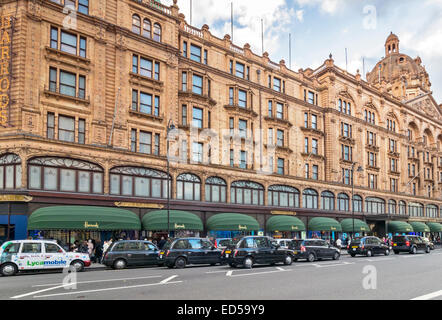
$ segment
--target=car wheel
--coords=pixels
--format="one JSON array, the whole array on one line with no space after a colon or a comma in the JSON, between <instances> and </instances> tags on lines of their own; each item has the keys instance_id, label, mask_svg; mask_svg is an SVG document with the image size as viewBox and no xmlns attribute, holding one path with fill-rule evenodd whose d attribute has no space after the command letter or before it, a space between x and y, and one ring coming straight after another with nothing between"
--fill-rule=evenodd
<instances>
[{"instance_id":1,"label":"car wheel","mask_svg":"<svg viewBox=\"0 0 442 320\"><path fill-rule=\"evenodd\" d=\"M366 256L368 257L372 257L372 255L373 255L371 250L367 250Z\"/></svg>"},{"instance_id":2,"label":"car wheel","mask_svg":"<svg viewBox=\"0 0 442 320\"><path fill-rule=\"evenodd\" d=\"M125 260L121 259L116 259L118 260L115 260L113 264L113 268L116 269L120 270L121 269L125 269L127 265L127 262Z\"/></svg>"},{"instance_id":3,"label":"car wheel","mask_svg":"<svg viewBox=\"0 0 442 320\"><path fill-rule=\"evenodd\" d=\"M314 262L315 260L315 255L312 253L311 252L308 256L307 260L310 262Z\"/></svg>"},{"instance_id":4,"label":"car wheel","mask_svg":"<svg viewBox=\"0 0 442 320\"><path fill-rule=\"evenodd\" d=\"M430 253L431 250L429 246L427 246L425 251L427 254Z\"/></svg>"},{"instance_id":5,"label":"car wheel","mask_svg":"<svg viewBox=\"0 0 442 320\"><path fill-rule=\"evenodd\" d=\"M292 264L292 260L293 261L291 256L287 255L284 260L284 265L290 265Z\"/></svg>"},{"instance_id":6,"label":"car wheel","mask_svg":"<svg viewBox=\"0 0 442 320\"><path fill-rule=\"evenodd\" d=\"M410 253L412 254L416 254L417 252L417 251L416 247L413 247Z\"/></svg>"},{"instance_id":7,"label":"car wheel","mask_svg":"<svg viewBox=\"0 0 442 320\"><path fill-rule=\"evenodd\" d=\"M5 263L7 264L3 264L0 269L0 274L2 274L4 276L12 276L16 274L18 270L16 266L17 265L15 265L11 263Z\"/></svg>"},{"instance_id":8,"label":"car wheel","mask_svg":"<svg viewBox=\"0 0 442 320\"><path fill-rule=\"evenodd\" d=\"M80 272L84 270L84 264L83 262L79 260L76 260L72 262L71 265L74 268L75 272Z\"/></svg>"},{"instance_id":9,"label":"car wheel","mask_svg":"<svg viewBox=\"0 0 442 320\"><path fill-rule=\"evenodd\" d=\"M340 256L341 255L337 252L335 252L333 256L333 260L339 260Z\"/></svg>"},{"instance_id":10,"label":"car wheel","mask_svg":"<svg viewBox=\"0 0 442 320\"><path fill-rule=\"evenodd\" d=\"M389 256L390 254L390 250L388 249L386 249L384 253L386 255L384 256Z\"/></svg>"},{"instance_id":11,"label":"car wheel","mask_svg":"<svg viewBox=\"0 0 442 320\"><path fill-rule=\"evenodd\" d=\"M401 252L397 251L394 251L395 254L399 254Z\"/></svg>"},{"instance_id":12,"label":"car wheel","mask_svg":"<svg viewBox=\"0 0 442 320\"><path fill-rule=\"evenodd\" d=\"M175 260L175 265L177 269L180 269L185 268L186 264L186 259L182 257L180 257Z\"/></svg>"},{"instance_id":13,"label":"car wheel","mask_svg":"<svg viewBox=\"0 0 442 320\"><path fill-rule=\"evenodd\" d=\"M356 255L352 253L350 255L351 257L355 257Z\"/></svg>"},{"instance_id":14,"label":"car wheel","mask_svg":"<svg viewBox=\"0 0 442 320\"><path fill-rule=\"evenodd\" d=\"M253 259L251 257L247 257L244 259L243 266L244 264L244 268L251 269L253 265Z\"/></svg>"},{"instance_id":15,"label":"car wheel","mask_svg":"<svg viewBox=\"0 0 442 320\"><path fill-rule=\"evenodd\" d=\"M293 261L296 262L298 261L298 258L294 258Z\"/></svg>"}]
</instances>

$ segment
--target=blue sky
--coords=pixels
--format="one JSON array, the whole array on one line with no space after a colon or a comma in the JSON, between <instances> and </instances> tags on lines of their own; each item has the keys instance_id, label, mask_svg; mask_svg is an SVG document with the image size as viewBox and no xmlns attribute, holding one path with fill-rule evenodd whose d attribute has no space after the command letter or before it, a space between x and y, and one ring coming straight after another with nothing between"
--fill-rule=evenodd
<instances>
[{"instance_id":1,"label":"blue sky","mask_svg":"<svg viewBox=\"0 0 442 320\"><path fill-rule=\"evenodd\" d=\"M261 18L265 22L264 51L269 52L271 60L278 62L283 58L289 66L289 32L292 37L292 69L309 68L316 69L332 53L336 64L345 70L345 47L348 51L348 71L355 74L357 69L363 74L362 57L365 57L365 72L371 71L374 66L384 55L384 43L391 31L398 35L400 42L400 52L407 54L414 58L419 54L430 77L434 96L438 104L442 103L442 0L273 0L269 1L259 0L193 0L192 25L199 28L204 24L208 24L212 33L221 38L230 31L230 3L234 4L235 27L234 32L234 43L242 47L246 43L250 43L254 52L261 55ZM190 23L190 0L177 0L180 11L186 16L186 20ZM173 0L162 0L166 4L170 4Z\"/></svg>"}]
</instances>

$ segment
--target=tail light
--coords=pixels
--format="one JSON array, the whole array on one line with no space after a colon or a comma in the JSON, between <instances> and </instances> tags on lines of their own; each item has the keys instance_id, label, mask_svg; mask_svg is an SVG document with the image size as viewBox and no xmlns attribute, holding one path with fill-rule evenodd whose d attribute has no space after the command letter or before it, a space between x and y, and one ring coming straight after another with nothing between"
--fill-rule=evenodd
<instances>
[{"instance_id":1,"label":"tail light","mask_svg":"<svg viewBox=\"0 0 442 320\"><path fill-rule=\"evenodd\" d=\"M171 250L167 250L166 257L169 255L170 251Z\"/></svg>"},{"instance_id":2,"label":"tail light","mask_svg":"<svg viewBox=\"0 0 442 320\"><path fill-rule=\"evenodd\" d=\"M224 248L221 254L221 256L223 256L225 252L225 250Z\"/></svg>"},{"instance_id":3,"label":"tail light","mask_svg":"<svg viewBox=\"0 0 442 320\"><path fill-rule=\"evenodd\" d=\"M364 250L364 245L363 246L362 244L361 249Z\"/></svg>"},{"instance_id":4,"label":"tail light","mask_svg":"<svg viewBox=\"0 0 442 320\"><path fill-rule=\"evenodd\" d=\"M301 249L300 247L301 252L306 252L306 250L305 246L301 245Z\"/></svg>"},{"instance_id":5,"label":"tail light","mask_svg":"<svg viewBox=\"0 0 442 320\"><path fill-rule=\"evenodd\" d=\"M410 242L408 241L406 241L406 246L410 246Z\"/></svg>"},{"instance_id":6,"label":"tail light","mask_svg":"<svg viewBox=\"0 0 442 320\"><path fill-rule=\"evenodd\" d=\"M235 250L234 253L234 257L236 257L238 252L238 250Z\"/></svg>"},{"instance_id":7,"label":"tail light","mask_svg":"<svg viewBox=\"0 0 442 320\"><path fill-rule=\"evenodd\" d=\"M347 249L351 248L350 247L350 245L347 245Z\"/></svg>"},{"instance_id":8,"label":"tail light","mask_svg":"<svg viewBox=\"0 0 442 320\"><path fill-rule=\"evenodd\" d=\"M218 248L217 243L217 241L214 242L214 247L217 248Z\"/></svg>"}]
</instances>

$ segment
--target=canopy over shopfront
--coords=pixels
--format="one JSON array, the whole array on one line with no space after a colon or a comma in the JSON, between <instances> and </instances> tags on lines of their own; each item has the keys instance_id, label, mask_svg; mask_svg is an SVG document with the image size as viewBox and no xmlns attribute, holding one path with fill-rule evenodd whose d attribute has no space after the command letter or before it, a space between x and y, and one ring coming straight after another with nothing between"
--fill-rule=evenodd
<instances>
[{"instance_id":1,"label":"canopy over shopfront","mask_svg":"<svg viewBox=\"0 0 442 320\"><path fill-rule=\"evenodd\" d=\"M169 230L182 230L203 231L203 224L200 218L196 215L190 212L185 211L173 210L169 210ZM148 213L142 218L142 222L143 230L152 231L161 231L168 230L167 222L168 218L168 214L167 210L156 210Z\"/></svg>"},{"instance_id":2,"label":"canopy over shopfront","mask_svg":"<svg viewBox=\"0 0 442 320\"><path fill-rule=\"evenodd\" d=\"M414 231L413 227L409 224L405 222L401 221L392 221L387 223L388 231L390 233L403 233L412 232Z\"/></svg>"},{"instance_id":3,"label":"canopy over shopfront","mask_svg":"<svg viewBox=\"0 0 442 320\"><path fill-rule=\"evenodd\" d=\"M367 223L359 219L355 219L349 218L348 219L344 219L340 222L342 229L343 232L353 232L353 219L354 221L354 231L357 232L369 232L371 231Z\"/></svg>"},{"instance_id":4,"label":"canopy over shopfront","mask_svg":"<svg viewBox=\"0 0 442 320\"><path fill-rule=\"evenodd\" d=\"M432 223L428 222L427 224L430 229L430 232L442 232L442 224L438 223Z\"/></svg>"},{"instance_id":5,"label":"canopy over shopfront","mask_svg":"<svg viewBox=\"0 0 442 320\"><path fill-rule=\"evenodd\" d=\"M341 232L342 228L340 223L334 219L325 217L317 217L313 218L309 221L308 226L309 231L317 231L336 232Z\"/></svg>"},{"instance_id":6,"label":"canopy over shopfront","mask_svg":"<svg viewBox=\"0 0 442 320\"><path fill-rule=\"evenodd\" d=\"M207 220L207 229L211 231L256 231L260 229L257 220L250 216L242 214L234 213L220 213L222 214L217 214L211 217Z\"/></svg>"},{"instance_id":7,"label":"canopy over shopfront","mask_svg":"<svg viewBox=\"0 0 442 320\"><path fill-rule=\"evenodd\" d=\"M292 231L295 232L306 231L305 226L303 222L298 218L291 216L273 216L267 220L266 226L266 230L272 232L278 232L276 231L284 232L288 232Z\"/></svg>"},{"instance_id":8,"label":"canopy over shopfront","mask_svg":"<svg viewBox=\"0 0 442 320\"><path fill-rule=\"evenodd\" d=\"M136 214L130 211L118 208L87 206L53 206L38 209L32 213L28 220L28 230L48 230L99 231L134 230L141 230L141 225L140 220Z\"/></svg>"},{"instance_id":9,"label":"canopy over shopfront","mask_svg":"<svg viewBox=\"0 0 442 320\"><path fill-rule=\"evenodd\" d=\"M409 224L411 225L415 233L416 232L430 232L430 227L425 224L426 223L418 222L410 222Z\"/></svg>"}]
</instances>

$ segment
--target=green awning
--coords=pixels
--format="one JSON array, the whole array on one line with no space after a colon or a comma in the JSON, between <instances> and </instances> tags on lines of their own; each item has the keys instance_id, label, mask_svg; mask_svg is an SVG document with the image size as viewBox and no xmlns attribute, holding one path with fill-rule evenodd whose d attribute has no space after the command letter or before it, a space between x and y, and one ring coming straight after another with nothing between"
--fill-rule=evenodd
<instances>
[{"instance_id":1,"label":"green awning","mask_svg":"<svg viewBox=\"0 0 442 320\"><path fill-rule=\"evenodd\" d=\"M414 231L413 227L409 224L405 222L401 221L392 221L387 223L388 231L390 233L403 233L412 232Z\"/></svg>"},{"instance_id":2,"label":"green awning","mask_svg":"<svg viewBox=\"0 0 442 320\"><path fill-rule=\"evenodd\" d=\"M200 218L196 215L190 212L185 211L173 210L169 210L169 226L170 230L184 230L203 231L203 224ZM149 212L142 219L143 230L154 231L163 231L168 230L167 224L168 216L167 210L157 210Z\"/></svg>"},{"instance_id":3,"label":"green awning","mask_svg":"<svg viewBox=\"0 0 442 320\"><path fill-rule=\"evenodd\" d=\"M369 232L371 231L367 223L359 219L354 219L354 231L357 232ZM342 231L345 232L353 232L353 219L349 218L345 219L344 218L341 222Z\"/></svg>"},{"instance_id":4,"label":"green awning","mask_svg":"<svg viewBox=\"0 0 442 320\"><path fill-rule=\"evenodd\" d=\"M409 223L413 228L414 232L430 232L430 228L424 223L420 222L411 222Z\"/></svg>"},{"instance_id":5,"label":"green awning","mask_svg":"<svg viewBox=\"0 0 442 320\"><path fill-rule=\"evenodd\" d=\"M305 226L304 224L299 218L291 216L286 216L282 215L280 216L273 216L267 220L266 226L266 230L271 232L278 231L305 231Z\"/></svg>"},{"instance_id":6,"label":"green awning","mask_svg":"<svg viewBox=\"0 0 442 320\"><path fill-rule=\"evenodd\" d=\"M316 217L309 220L308 229L310 231L336 231L341 232L342 228L339 222L334 219L325 217Z\"/></svg>"},{"instance_id":7,"label":"green awning","mask_svg":"<svg viewBox=\"0 0 442 320\"><path fill-rule=\"evenodd\" d=\"M211 217L207 220L207 229L213 231L255 231L259 230L259 223L252 217L247 215L235 213L220 213L222 214L217 214Z\"/></svg>"},{"instance_id":8,"label":"green awning","mask_svg":"<svg viewBox=\"0 0 442 320\"><path fill-rule=\"evenodd\" d=\"M430 232L442 232L442 224L439 223L429 222L427 224L430 229Z\"/></svg>"},{"instance_id":9,"label":"green awning","mask_svg":"<svg viewBox=\"0 0 442 320\"><path fill-rule=\"evenodd\" d=\"M99 231L134 230L141 230L141 225L140 220L136 214L130 211L124 209L108 207L82 206L52 206L38 209L32 213L28 220L28 230L78 230Z\"/></svg>"}]
</instances>

